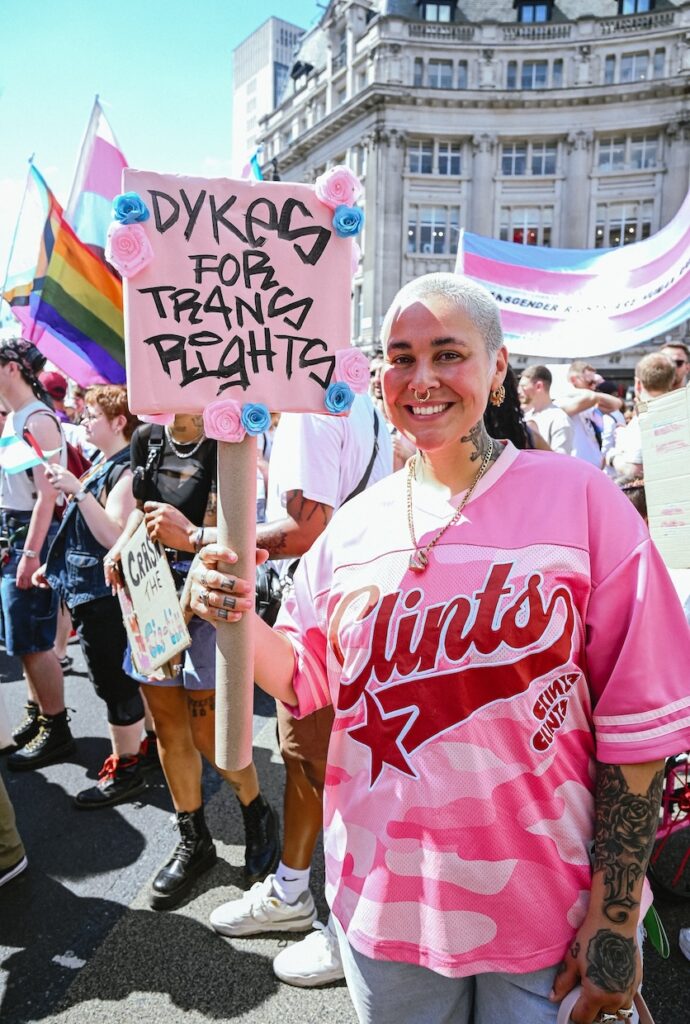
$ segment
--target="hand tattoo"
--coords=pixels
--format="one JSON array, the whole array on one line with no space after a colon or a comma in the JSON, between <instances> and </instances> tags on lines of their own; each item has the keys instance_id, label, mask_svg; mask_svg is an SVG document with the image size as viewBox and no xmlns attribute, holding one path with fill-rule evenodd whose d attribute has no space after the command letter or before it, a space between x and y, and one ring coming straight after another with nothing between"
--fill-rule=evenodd
<instances>
[{"instance_id":1,"label":"hand tattoo","mask_svg":"<svg viewBox=\"0 0 690 1024\"><path fill-rule=\"evenodd\" d=\"M601 929L590 940L587 951L587 977L598 987L604 991L613 993L624 992L631 988L635 980L636 950L635 939L627 938L611 930Z\"/></svg>"},{"instance_id":2,"label":"hand tattoo","mask_svg":"<svg viewBox=\"0 0 690 1024\"><path fill-rule=\"evenodd\" d=\"M597 791L595 837L593 871L602 871L605 890L603 910L606 917L615 924L623 924L628 920L630 912L638 907L639 902L634 894L645 872L656 833L663 782L663 770L659 771L651 781L646 794L631 793L620 766L598 763L597 768Z\"/></svg>"}]
</instances>

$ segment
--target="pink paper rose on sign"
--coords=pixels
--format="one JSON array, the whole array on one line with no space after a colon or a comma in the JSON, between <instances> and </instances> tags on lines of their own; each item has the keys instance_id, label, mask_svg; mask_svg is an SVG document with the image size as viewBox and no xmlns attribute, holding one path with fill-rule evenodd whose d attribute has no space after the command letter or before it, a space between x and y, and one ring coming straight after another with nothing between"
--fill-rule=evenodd
<instances>
[{"instance_id":1,"label":"pink paper rose on sign","mask_svg":"<svg viewBox=\"0 0 690 1024\"><path fill-rule=\"evenodd\" d=\"M241 442L247 434L242 422L242 406L232 399L222 399L211 403L205 409L203 414L204 430L207 436L216 440L230 442Z\"/></svg>"},{"instance_id":2,"label":"pink paper rose on sign","mask_svg":"<svg viewBox=\"0 0 690 1024\"><path fill-rule=\"evenodd\" d=\"M113 221L108 230L105 251L105 259L126 279L134 276L150 263L153 258L153 251L145 230L139 223L123 224L117 221Z\"/></svg>"},{"instance_id":3,"label":"pink paper rose on sign","mask_svg":"<svg viewBox=\"0 0 690 1024\"><path fill-rule=\"evenodd\" d=\"M362 186L358 178L347 166L339 165L328 170L318 177L315 182L315 192L318 199L331 209L341 205L353 206L362 193Z\"/></svg>"},{"instance_id":4,"label":"pink paper rose on sign","mask_svg":"<svg viewBox=\"0 0 690 1024\"><path fill-rule=\"evenodd\" d=\"M370 378L369 361L360 349L352 347L345 350L338 351L335 356L336 360L334 377L340 382L347 383L354 393L363 394L367 392Z\"/></svg>"}]
</instances>

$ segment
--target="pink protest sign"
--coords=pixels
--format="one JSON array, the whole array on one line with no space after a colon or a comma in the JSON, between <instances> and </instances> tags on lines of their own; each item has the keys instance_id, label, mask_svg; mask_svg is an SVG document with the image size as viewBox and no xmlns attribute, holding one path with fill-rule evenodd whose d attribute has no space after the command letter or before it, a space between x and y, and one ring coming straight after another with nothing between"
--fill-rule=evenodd
<instances>
[{"instance_id":1,"label":"pink protest sign","mask_svg":"<svg viewBox=\"0 0 690 1024\"><path fill-rule=\"evenodd\" d=\"M312 186L289 183L195 178L124 169L123 192L138 194L144 207L132 223L117 224L110 242L111 252L120 254L124 285L128 383L131 409L140 413L200 412L218 399L261 404L273 411L338 412L347 410L324 402L330 386L342 379L350 357L350 297L354 240L336 233L334 209L320 199ZM346 204L335 211L353 211Z\"/></svg>"}]
</instances>

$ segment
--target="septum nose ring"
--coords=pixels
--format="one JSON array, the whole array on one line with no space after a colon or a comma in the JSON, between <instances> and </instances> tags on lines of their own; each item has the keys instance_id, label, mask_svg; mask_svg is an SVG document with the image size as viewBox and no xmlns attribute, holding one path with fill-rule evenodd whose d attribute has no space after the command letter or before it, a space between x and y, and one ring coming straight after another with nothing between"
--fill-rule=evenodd
<instances>
[{"instance_id":1,"label":"septum nose ring","mask_svg":"<svg viewBox=\"0 0 690 1024\"><path fill-rule=\"evenodd\" d=\"M412 388L413 393L415 400L421 403L425 402L429 399L430 395L430 389L427 388L423 396L418 393L416 389Z\"/></svg>"}]
</instances>

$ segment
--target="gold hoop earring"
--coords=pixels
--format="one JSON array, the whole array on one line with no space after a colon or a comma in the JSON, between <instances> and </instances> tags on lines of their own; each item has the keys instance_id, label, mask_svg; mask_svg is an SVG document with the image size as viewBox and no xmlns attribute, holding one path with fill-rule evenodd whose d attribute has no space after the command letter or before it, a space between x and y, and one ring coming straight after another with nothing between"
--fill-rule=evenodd
<instances>
[{"instance_id":1,"label":"gold hoop earring","mask_svg":"<svg viewBox=\"0 0 690 1024\"><path fill-rule=\"evenodd\" d=\"M415 400L421 403L428 401L430 394L430 389L427 388L423 397L419 395L416 389L412 388L412 390Z\"/></svg>"},{"instance_id":2,"label":"gold hoop earring","mask_svg":"<svg viewBox=\"0 0 690 1024\"><path fill-rule=\"evenodd\" d=\"M505 399L505 388L502 384L496 389L490 392L490 403L496 407L500 407L503 403Z\"/></svg>"}]
</instances>

